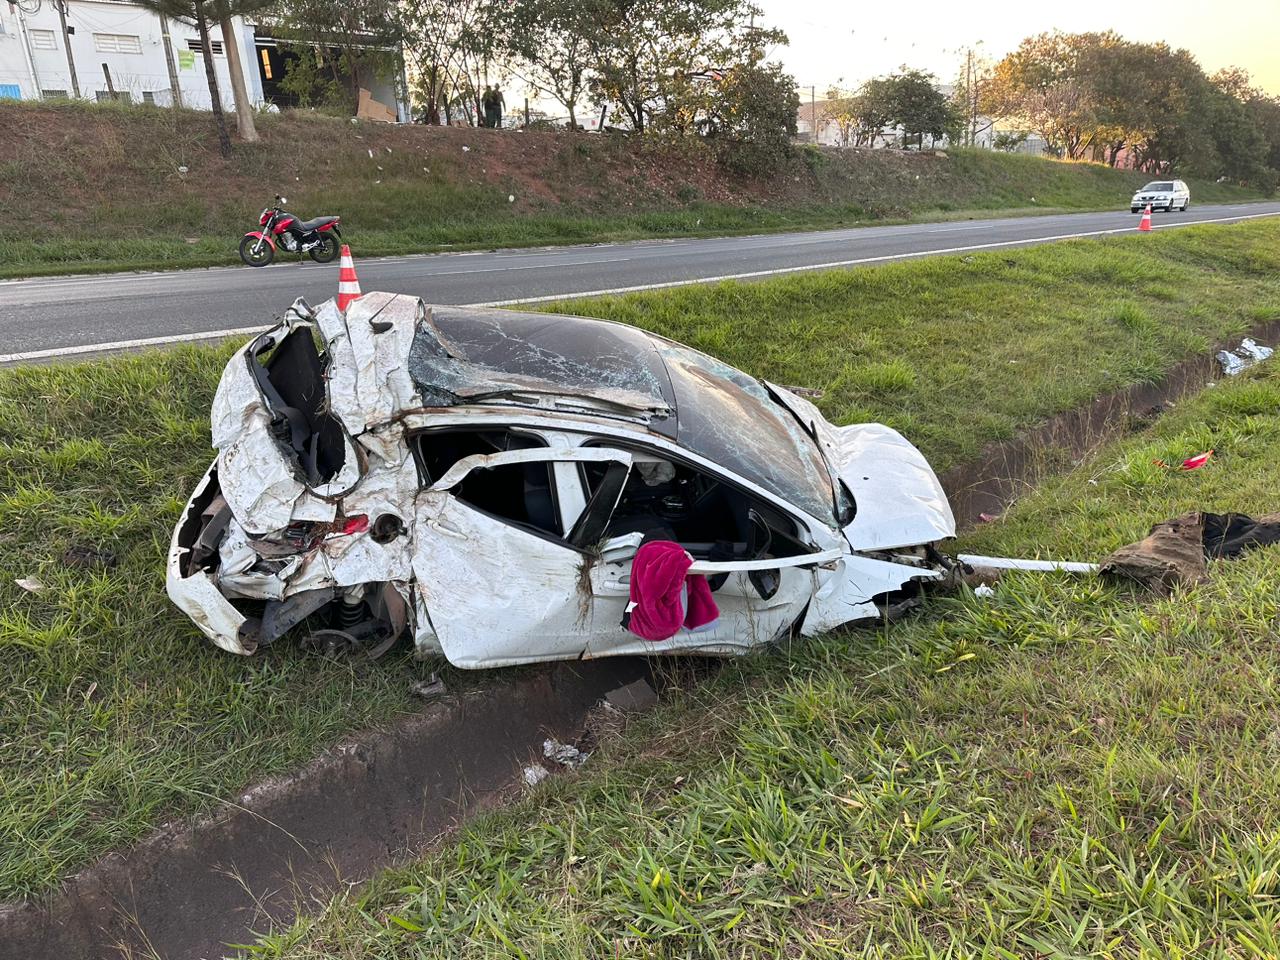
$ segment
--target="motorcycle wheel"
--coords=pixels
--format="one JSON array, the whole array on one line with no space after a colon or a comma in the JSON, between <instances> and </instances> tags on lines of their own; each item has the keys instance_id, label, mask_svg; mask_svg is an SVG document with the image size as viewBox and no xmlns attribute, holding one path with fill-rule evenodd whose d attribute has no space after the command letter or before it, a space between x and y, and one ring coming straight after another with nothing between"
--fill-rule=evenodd
<instances>
[{"instance_id":1,"label":"motorcycle wheel","mask_svg":"<svg viewBox=\"0 0 1280 960\"><path fill-rule=\"evenodd\" d=\"M254 267L264 266L272 262L275 251L273 245L262 239L260 248L255 252L255 245L259 243L259 238L251 236L245 236L241 241L239 247L239 254L243 262L247 265Z\"/></svg>"},{"instance_id":2,"label":"motorcycle wheel","mask_svg":"<svg viewBox=\"0 0 1280 960\"><path fill-rule=\"evenodd\" d=\"M337 238L328 232L321 236L320 243L309 251L309 255L316 262L322 264L332 262L339 254L339 243Z\"/></svg>"}]
</instances>

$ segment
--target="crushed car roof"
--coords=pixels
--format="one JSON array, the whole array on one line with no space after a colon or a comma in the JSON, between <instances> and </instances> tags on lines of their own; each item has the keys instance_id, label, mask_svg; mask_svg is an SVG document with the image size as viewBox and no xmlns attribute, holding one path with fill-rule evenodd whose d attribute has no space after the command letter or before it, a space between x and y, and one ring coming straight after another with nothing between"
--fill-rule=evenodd
<instances>
[{"instance_id":1,"label":"crushed car roof","mask_svg":"<svg viewBox=\"0 0 1280 960\"><path fill-rule=\"evenodd\" d=\"M573 316L468 307L432 306L415 334L408 361L408 371L427 406L448 406L492 400L519 402L545 395L589 398L604 404L591 412L642 420L653 430L672 439L690 451L721 465L831 524L835 498L829 474L817 444L787 409L775 401L761 382L705 354L641 330L615 322Z\"/></svg>"}]
</instances>

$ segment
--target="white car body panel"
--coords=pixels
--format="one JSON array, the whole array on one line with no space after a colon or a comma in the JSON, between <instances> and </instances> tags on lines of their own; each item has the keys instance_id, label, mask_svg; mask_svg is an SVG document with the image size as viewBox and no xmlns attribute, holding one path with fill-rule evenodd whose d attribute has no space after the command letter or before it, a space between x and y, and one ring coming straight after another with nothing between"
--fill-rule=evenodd
<instances>
[{"instance_id":1,"label":"white car body panel","mask_svg":"<svg viewBox=\"0 0 1280 960\"><path fill-rule=\"evenodd\" d=\"M433 407L424 405L405 362L416 331L431 315L416 298L369 293L343 314L329 301L313 312L299 301L282 322L231 357L211 409L217 459L187 509L208 501L213 473L232 515L217 549L216 567L183 572L192 548L178 541L187 515L175 530L166 574L170 597L220 648L239 655L255 652L251 620L231 602L237 598L284 602L316 591L357 590L368 584L389 584L408 606L415 647L421 656L443 655L460 668L483 668L547 660L678 651L730 655L776 640L797 626L807 635L880 614L875 598L941 574L922 560L898 562L883 551L923 547L954 535L954 521L941 486L921 454L896 431L879 424L835 428L810 403L779 387L769 387L817 441L829 469L854 495L858 513L841 531L831 518L813 517L777 495L643 426L642 396L609 387L609 403L629 405L609 412L589 397L575 396L557 408L555 398ZM639 534L626 534L586 551L494 516L458 499L454 489L473 470L518 463L549 463L564 535L589 508L580 471L584 463L662 464L669 456L777 508L794 523L809 553L727 561L696 559L690 573L728 574L714 595L721 616L713 624L652 644L621 627ZM300 329L320 329L328 355L325 407L341 424L345 454L341 467L327 482L308 484L291 449L272 432L273 414L251 370L251 356ZM539 435L548 446L463 457L425 488L409 442L418 430L489 426ZM389 516L401 521L404 533L380 543L365 529L342 533L343 518ZM289 553L283 538L297 523L321 523L329 531ZM749 575L765 569L777 572L777 589L766 600Z\"/></svg>"},{"instance_id":2,"label":"white car body panel","mask_svg":"<svg viewBox=\"0 0 1280 960\"><path fill-rule=\"evenodd\" d=\"M853 494L857 507L856 517L843 530L854 550L876 551L935 542L955 537L955 521L949 502L934 471L917 448L894 429L877 423L835 427L826 421L813 403L771 382L767 386L805 424L812 429L834 471Z\"/></svg>"}]
</instances>

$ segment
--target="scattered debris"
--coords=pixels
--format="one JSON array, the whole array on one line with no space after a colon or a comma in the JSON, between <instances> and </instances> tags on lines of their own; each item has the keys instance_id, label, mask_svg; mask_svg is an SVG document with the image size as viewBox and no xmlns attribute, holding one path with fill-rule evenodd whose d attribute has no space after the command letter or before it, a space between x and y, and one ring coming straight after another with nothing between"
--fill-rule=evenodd
<instances>
[{"instance_id":1,"label":"scattered debris","mask_svg":"<svg viewBox=\"0 0 1280 960\"><path fill-rule=\"evenodd\" d=\"M963 554L959 554L956 559L961 563L977 569L1002 570L1021 570L1055 572L1088 573L1096 572L1098 568L1097 564L1079 562L1010 558Z\"/></svg>"},{"instance_id":2,"label":"scattered debris","mask_svg":"<svg viewBox=\"0 0 1280 960\"><path fill-rule=\"evenodd\" d=\"M15 584L27 592L34 593L39 593L46 589L45 584L38 579L33 577L26 577L14 580Z\"/></svg>"},{"instance_id":3,"label":"scattered debris","mask_svg":"<svg viewBox=\"0 0 1280 960\"><path fill-rule=\"evenodd\" d=\"M1183 459L1179 465L1179 469L1186 471L1197 469L1204 466L1210 462L1216 451L1211 449L1200 454ZM1157 458L1151 461L1153 465L1165 469L1171 469L1170 465L1163 459Z\"/></svg>"},{"instance_id":4,"label":"scattered debris","mask_svg":"<svg viewBox=\"0 0 1280 960\"><path fill-rule=\"evenodd\" d=\"M543 753L546 758L563 766L574 768L580 767L589 759L590 753L581 751L575 745L562 743L554 739L548 738L543 742Z\"/></svg>"},{"instance_id":5,"label":"scattered debris","mask_svg":"<svg viewBox=\"0 0 1280 960\"><path fill-rule=\"evenodd\" d=\"M70 567L91 569L98 568L112 568L118 563L117 558L110 550L100 549L85 545L73 544L62 555L63 564Z\"/></svg>"},{"instance_id":6,"label":"scattered debris","mask_svg":"<svg viewBox=\"0 0 1280 960\"><path fill-rule=\"evenodd\" d=\"M470 152L470 147L466 145L462 145L462 151L465 152Z\"/></svg>"},{"instance_id":7,"label":"scattered debris","mask_svg":"<svg viewBox=\"0 0 1280 960\"><path fill-rule=\"evenodd\" d=\"M1134 581L1152 590L1167 592L1180 585L1194 585L1207 579L1207 559L1234 559L1250 548L1280 543L1280 513L1255 519L1243 514L1218 514L1194 512L1155 525L1143 540L1122 547L1105 560L1100 568L1102 574Z\"/></svg>"},{"instance_id":8,"label":"scattered debris","mask_svg":"<svg viewBox=\"0 0 1280 960\"><path fill-rule=\"evenodd\" d=\"M650 684L644 679L638 679L607 694L603 703L623 713L641 712L650 709L658 703L658 696Z\"/></svg>"},{"instance_id":9,"label":"scattered debris","mask_svg":"<svg viewBox=\"0 0 1280 960\"><path fill-rule=\"evenodd\" d=\"M177 168L177 172L181 175L186 175L189 171L188 166L184 165L179 165Z\"/></svg>"},{"instance_id":10,"label":"scattered debris","mask_svg":"<svg viewBox=\"0 0 1280 960\"><path fill-rule=\"evenodd\" d=\"M1181 465L1181 470L1193 470L1204 466L1210 462L1215 451L1211 449L1200 454L1184 459Z\"/></svg>"},{"instance_id":11,"label":"scattered debris","mask_svg":"<svg viewBox=\"0 0 1280 960\"><path fill-rule=\"evenodd\" d=\"M410 683L410 694L424 699L433 699L443 695L447 692L446 684L434 672L428 680L416 680Z\"/></svg>"},{"instance_id":12,"label":"scattered debris","mask_svg":"<svg viewBox=\"0 0 1280 960\"><path fill-rule=\"evenodd\" d=\"M550 771L541 764L535 763L524 768L522 774L523 779L525 784L530 787L535 786L550 776Z\"/></svg>"},{"instance_id":13,"label":"scattered debris","mask_svg":"<svg viewBox=\"0 0 1280 960\"><path fill-rule=\"evenodd\" d=\"M508 202L510 203L514 203L516 197L512 194L508 194Z\"/></svg>"},{"instance_id":14,"label":"scattered debris","mask_svg":"<svg viewBox=\"0 0 1280 960\"><path fill-rule=\"evenodd\" d=\"M985 598L989 598L995 596L996 592L994 588L988 584L979 584L973 591L975 596Z\"/></svg>"},{"instance_id":15,"label":"scattered debris","mask_svg":"<svg viewBox=\"0 0 1280 960\"><path fill-rule=\"evenodd\" d=\"M1232 351L1223 350L1218 352L1216 357L1223 369L1225 375L1234 376L1262 361L1272 356L1274 352L1273 348L1258 344L1251 338L1245 338L1238 348Z\"/></svg>"},{"instance_id":16,"label":"scattered debris","mask_svg":"<svg viewBox=\"0 0 1280 960\"><path fill-rule=\"evenodd\" d=\"M983 512L978 514L978 522L983 523L990 523L998 521L1000 519L1000 515L996 515Z\"/></svg>"}]
</instances>

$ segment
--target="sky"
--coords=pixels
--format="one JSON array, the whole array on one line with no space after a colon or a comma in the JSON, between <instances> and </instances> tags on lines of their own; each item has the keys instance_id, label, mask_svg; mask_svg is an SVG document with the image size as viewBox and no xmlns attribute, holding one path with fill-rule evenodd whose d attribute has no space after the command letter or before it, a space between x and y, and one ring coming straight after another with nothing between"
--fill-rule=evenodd
<instances>
[{"instance_id":1,"label":"sky","mask_svg":"<svg viewBox=\"0 0 1280 960\"><path fill-rule=\"evenodd\" d=\"M787 32L790 44L774 52L802 88L816 85L819 99L830 84L852 89L866 79L893 71L903 64L935 73L941 82L952 82L957 77L965 48L971 45L994 62L1016 47L1023 37L1056 29L1071 32L1114 30L1128 39L1188 48L1208 74L1230 65L1248 69L1256 86L1280 96L1280 0L1167 0L1158 4L1128 4L1111 0L1067 0L1051 3L1033 0L980 0L965 2L933 0L874 0L870 3L853 3L848 0L755 0L764 12L763 22Z\"/></svg>"}]
</instances>

